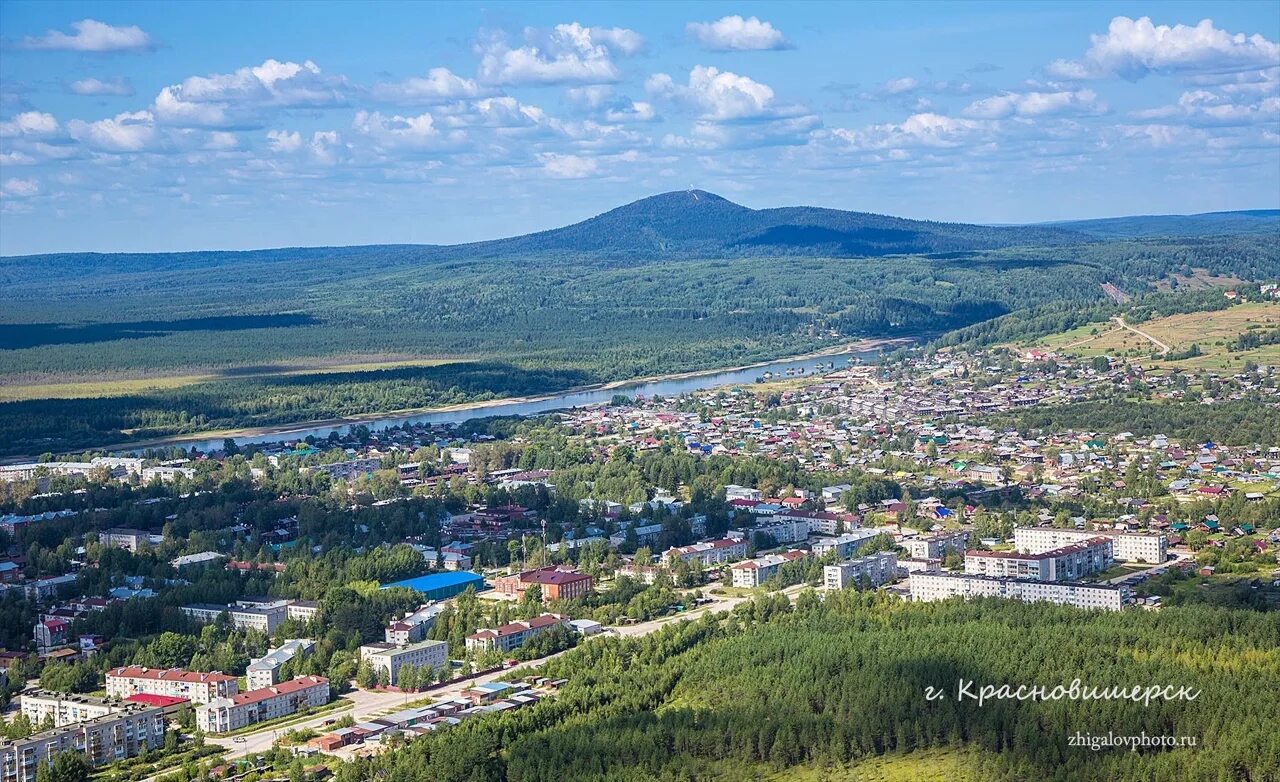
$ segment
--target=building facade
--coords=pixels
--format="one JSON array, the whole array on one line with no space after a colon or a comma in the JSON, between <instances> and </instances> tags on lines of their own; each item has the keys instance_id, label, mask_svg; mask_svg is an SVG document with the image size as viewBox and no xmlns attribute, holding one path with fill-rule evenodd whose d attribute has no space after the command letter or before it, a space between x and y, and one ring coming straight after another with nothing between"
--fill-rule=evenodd
<instances>
[{"instance_id":1,"label":"building facade","mask_svg":"<svg viewBox=\"0 0 1280 782\"><path fill-rule=\"evenodd\" d=\"M223 733L264 721L286 716L307 708L314 708L328 703L330 695L328 678L317 676L301 676L266 688L251 690L226 698L217 698L196 708L196 723L198 728L208 733Z\"/></svg>"},{"instance_id":2,"label":"building facade","mask_svg":"<svg viewBox=\"0 0 1280 782\"><path fill-rule=\"evenodd\" d=\"M568 627L568 618L561 615L548 613L533 618L527 621L521 621L490 629L483 629L466 637L466 646L467 650L508 652L520 646L528 640L557 626Z\"/></svg>"},{"instance_id":3,"label":"building facade","mask_svg":"<svg viewBox=\"0 0 1280 782\"><path fill-rule=\"evenodd\" d=\"M52 762L57 755L66 752L80 752L93 767L137 756L146 750L164 746L166 720L162 709L138 705L128 705L115 712L90 720L37 733L27 738L0 741L0 782L35 782L40 766Z\"/></svg>"},{"instance_id":4,"label":"building facade","mask_svg":"<svg viewBox=\"0 0 1280 782\"><path fill-rule=\"evenodd\" d=\"M824 584L827 589L838 590L860 587L864 584L874 587L895 580L897 573L897 558L894 552L881 552L824 567Z\"/></svg>"},{"instance_id":5,"label":"building facade","mask_svg":"<svg viewBox=\"0 0 1280 782\"><path fill-rule=\"evenodd\" d=\"M1039 553L1101 536L1108 537L1112 542L1112 554L1115 560L1121 562L1140 562L1159 564L1167 560L1168 537L1163 534L1101 532L1051 527L1015 527L1014 532L1015 549L1030 553Z\"/></svg>"},{"instance_id":6,"label":"building facade","mask_svg":"<svg viewBox=\"0 0 1280 782\"><path fill-rule=\"evenodd\" d=\"M728 538L725 538L669 549L664 553L664 560L678 559L687 563L700 562L703 566L708 566L736 561L746 557L748 548L745 540Z\"/></svg>"},{"instance_id":7,"label":"building facade","mask_svg":"<svg viewBox=\"0 0 1280 782\"><path fill-rule=\"evenodd\" d=\"M907 550L909 558L916 559L941 559L947 552L952 551L962 554L968 549L969 532L964 531L938 533L916 537L904 540L902 544Z\"/></svg>"},{"instance_id":8,"label":"building facade","mask_svg":"<svg viewBox=\"0 0 1280 782\"><path fill-rule=\"evenodd\" d=\"M54 727L62 727L99 718L120 710L121 704L86 695L60 693L41 690L20 695L20 710L34 726L38 726L47 719L51 719Z\"/></svg>"},{"instance_id":9,"label":"building facade","mask_svg":"<svg viewBox=\"0 0 1280 782\"><path fill-rule=\"evenodd\" d=\"M240 631L250 629L269 634L273 633L279 625L288 615L288 607L284 602L266 607L231 605L227 606L215 604L194 604L183 606L179 609L183 614L202 624L213 623L223 612L227 613L232 626Z\"/></svg>"},{"instance_id":10,"label":"building facade","mask_svg":"<svg viewBox=\"0 0 1280 782\"><path fill-rule=\"evenodd\" d=\"M572 569L559 566L550 566L520 573L500 577L494 580L494 587L499 593L514 596L522 596L530 586L539 585L544 602L559 599L573 599L591 594L593 582L592 577Z\"/></svg>"},{"instance_id":11,"label":"building facade","mask_svg":"<svg viewBox=\"0 0 1280 782\"><path fill-rule=\"evenodd\" d=\"M1128 595L1125 588L1098 584L1075 584L1019 579L1005 579L963 574L913 573L909 580L912 601L929 602L958 596L968 599L978 597L999 597L1029 602L1047 602L1081 608L1120 611Z\"/></svg>"},{"instance_id":12,"label":"building facade","mask_svg":"<svg viewBox=\"0 0 1280 782\"><path fill-rule=\"evenodd\" d=\"M360 647L360 659L376 671L382 671L388 684L395 685L399 683L399 672L404 665L412 665L420 669L430 668L433 673L448 665L448 644L443 641L426 640L404 646L399 646L388 643L375 643Z\"/></svg>"},{"instance_id":13,"label":"building facade","mask_svg":"<svg viewBox=\"0 0 1280 782\"><path fill-rule=\"evenodd\" d=\"M808 557L808 552L797 550L791 550L780 554L774 554L734 564L730 568L732 576L732 586L742 588L754 588L764 584L776 576L783 564Z\"/></svg>"},{"instance_id":14,"label":"building facade","mask_svg":"<svg viewBox=\"0 0 1280 782\"><path fill-rule=\"evenodd\" d=\"M836 537L817 540L811 546L814 556L820 558L834 551L837 559L842 560L851 558L861 546L878 536L879 531L867 529L865 530L856 530Z\"/></svg>"},{"instance_id":15,"label":"building facade","mask_svg":"<svg viewBox=\"0 0 1280 782\"><path fill-rule=\"evenodd\" d=\"M268 687L279 682L281 670L286 663L309 652L314 646L315 642L308 639L289 639L274 649L269 650L263 657L252 660L246 670L247 685L250 690Z\"/></svg>"},{"instance_id":16,"label":"building facade","mask_svg":"<svg viewBox=\"0 0 1280 782\"><path fill-rule=\"evenodd\" d=\"M1115 563L1111 551L1111 541L1108 537L1095 536L1076 543L1036 554L1028 554L1016 552L968 551L965 557L965 573L973 575L981 575L998 578L1028 578L1044 581L1072 581L1109 568Z\"/></svg>"},{"instance_id":17,"label":"building facade","mask_svg":"<svg viewBox=\"0 0 1280 782\"><path fill-rule=\"evenodd\" d=\"M177 668L164 670L138 666L127 666L109 670L106 674L106 690L109 697L121 699L140 693L185 698L196 704L207 703L214 699L234 696L238 691L238 681L236 677L216 672L211 673L193 672Z\"/></svg>"}]
</instances>

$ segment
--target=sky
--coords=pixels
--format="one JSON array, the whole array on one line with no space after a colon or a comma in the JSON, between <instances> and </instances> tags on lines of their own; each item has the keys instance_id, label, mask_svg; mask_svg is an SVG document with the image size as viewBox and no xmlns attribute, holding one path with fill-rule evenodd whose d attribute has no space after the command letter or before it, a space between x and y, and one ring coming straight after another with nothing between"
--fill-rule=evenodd
<instances>
[{"instance_id":1,"label":"sky","mask_svg":"<svg viewBox=\"0 0 1280 782\"><path fill-rule=\"evenodd\" d=\"M699 187L751 207L813 205L947 221L1014 223L1110 216L1280 207L1280 2L1214 2L675 3L28 2L0 0L0 255L79 251L159 251L389 243L452 243L508 236L568 224L655 193Z\"/></svg>"}]
</instances>

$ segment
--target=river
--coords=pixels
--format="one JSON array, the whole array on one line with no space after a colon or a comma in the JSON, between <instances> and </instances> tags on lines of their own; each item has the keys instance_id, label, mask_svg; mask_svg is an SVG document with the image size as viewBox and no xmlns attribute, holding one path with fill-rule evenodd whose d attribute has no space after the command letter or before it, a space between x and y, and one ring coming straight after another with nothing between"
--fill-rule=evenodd
<instances>
[{"instance_id":1,"label":"river","mask_svg":"<svg viewBox=\"0 0 1280 782\"><path fill-rule=\"evenodd\" d=\"M354 425L363 425L374 431L407 424L445 424L496 416L529 416L554 411L606 403L619 394L633 397L674 396L720 386L752 384L767 373L779 379L817 375L832 363L837 370L846 367L850 357L872 362L880 355L881 346L836 354L790 358L746 368L636 381L603 387L566 392L533 399L499 400L452 409L346 419L340 422L301 423L245 432L220 433L216 438L204 439L198 434L149 441L132 445L116 452L123 455L145 449L176 445L206 451L221 448L225 437L231 437L240 445L299 440L311 436L322 439L335 431L342 432Z\"/></svg>"}]
</instances>

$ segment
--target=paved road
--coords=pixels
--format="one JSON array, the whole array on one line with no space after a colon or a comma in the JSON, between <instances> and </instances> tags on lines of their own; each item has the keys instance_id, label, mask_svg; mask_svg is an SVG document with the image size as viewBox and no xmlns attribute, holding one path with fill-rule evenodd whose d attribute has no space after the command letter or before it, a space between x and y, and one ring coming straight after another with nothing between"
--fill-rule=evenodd
<instances>
[{"instance_id":1,"label":"paved road","mask_svg":"<svg viewBox=\"0 0 1280 782\"><path fill-rule=\"evenodd\" d=\"M424 693L402 693L356 689L342 696L354 702L353 708L327 712L310 719L277 728L270 728L232 738L207 737L205 741L226 747L225 758L229 760L269 750L276 740L290 730L321 729L326 721L340 718L349 714L358 722L400 707L409 702L428 698L440 700L459 696L462 691L478 684L488 683L515 670L526 669L531 671L557 654L524 664L514 669L498 671ZM713 585L697 589L703 596L711 598L713 602L675 615L608 629L606 633L624 637L638 637L654 632L671 623L698 618L707 612L724 611L752 598L748 596L713 595L709 592L717 586ZM782 590L790 598L804 589L804 584Z\"/></svg>"},{"instance_id":2,"label":"paved road","mask_svg":"<svg viewBox=\"0 0 1280 782\"><path fill-rule=\"evenodd\" d=\"M1191 555L1187 553L1175 553L1175 559L1151 566L1143 570L1136 571L1102 582L1105 584L1117 584L1122 582L1127 579L1137 576L1162 572L1183 562L1192 559Z\"/></svg>"}]
</instances>

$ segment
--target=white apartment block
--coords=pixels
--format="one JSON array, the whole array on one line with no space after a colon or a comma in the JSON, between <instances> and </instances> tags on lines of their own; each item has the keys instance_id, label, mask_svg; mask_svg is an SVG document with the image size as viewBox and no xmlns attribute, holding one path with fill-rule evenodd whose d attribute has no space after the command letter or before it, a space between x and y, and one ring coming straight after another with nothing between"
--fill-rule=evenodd
<instances>
[{"instance_id":1,"label":"white apartment block","mask_svg":"<svg viewBox=\"0 0 1280 782\"><path fill-rule=\"evenodd\" d=\"M266 688L279 682L281 670L286 663L309 652L314 647L315 641L307 639L289 639L276 648L268 651L263 657L252 660L246 670L247 685L250 690Z\"/></svg>"},{"instance_id":2,"label":"white apartment block","mask_svg":"<svg viewBox=\"0 0 1280 782\"><path fill-rule=\"evenodd\" d=\"M972 575L932 573L913 573L909 579L912 601L929 602L959 596L967 599L979 597L1002 597L1031 603L1046 602L1083 608L1120 611L1125 601L1128 591L1121 587L1093 584L1076 584L1018 579L1003 579Z\"/></svg>"},{"instance_id":3,"label":"white apartment block","mask_svg":"<svg viewBox=\"0 0 1280 782\"><path fill-rule=\"evenodd\" d=\"M751 532L770 536L779 544L786 544L802 542L808 539L810 532L810 522L808 518L798 517L792 517L781 519L775 517L766 524L755 528Z\"/></svg>"},{"instance_id":4,"label":"white apartment block","mask_svg":"<svg viewBox=\"0 0 1280 782\"><path fill-rule=\"evenodd\" d=\"M20 696L20 710L34 726L38 726L48 718L52 718L54 728L92 720L114 713L123 707L120 703L107 702L103 699L85 695L60 693L39 690L31 693L25 693Z\"/></svg>"},{"instance_id":5,"label":"white apartment block","mask_svg":"<svg viewBox=\"0 0 1280 782\"><path fill-rule=\"evenodd\" d=\"M668 549L664 554L663 560L667 561L678 559L687 563L698 562L705 566L709 566L734 561L745 558L747 553L747 544L745 540L723 538L711 541L698 543L683 547Z\"/></svg>"},{"instance_id":6,"label":"white apartment block","mask_svg":"<svg viewBox=\"0 0 1280 782\"><path fill-rule=\"evenodd\" d=\"M569 626L567 617L561 615L548 613L537 616L527 621L520 621L490 629L482 629L466 638L466 649L471 650L508 652L520 646L531 638L557 626Z\"/></svg>"},{"instance_id":7,"label":"white apartment block","mask_svg":"<svg viewBox=\"0 0 1280 782\"><path fill-rule=\"evenodd\" d=\"M1111 553L1111 540L1105 537L1095 536L1079 542L1036 554L1028 554L1016 552L968 551L965 557L965 570L967 574L1001 578L1028 578L1044 581L1071 581L1110 568L1114 562Z\"/></svg>"},{"instance_id":8,"label":"white apartment block","mask_svg":"<svg viewBox=\"0 0 1280 782\"><path fill-rule=\"evenodd\" d=\"M393 645L404 646L424 640L438 615L444 610L446 603L430 603L420 607L416 610L401 619L390 622L384 630L385 641Z\"/></svg>"},{"instance_id":9,"label":"white apartment block","mask_svg":"<svg viewBox=\"0 0 1280 782\"><path fill-rule=\"evenodd\" d=\"M941 559L949 551L953 551L963 554L968 547L969 533L961 530L952 532L944 532L916 537L904 540L902 544L907 550L909 558L916 559Z\"/></svg>"},{"instance_id":10,"label":"white apartment block","mask_svg":"<svg viewBox=\"0 0 1280 782\"><path fill-rule=\"evenodd\" d=\"M196 711L196 723L198 728L208 733L223 733L260 722L286 716L305 709L317 707L328 703L330 695L329 679L318 676L302 676L265 688L251 690L226 698L218 698L198 707Z\"/></svg>"},{"instance_id":11,"label":"white apartment block","mask_svg":"<svg viewBox=\"0 0 1280 782\"><path fill-rule=\"evenodd\" d=\"M318 615L319 611L319 603L315 601L301 600L292 600L285 604L286 614L287 619L305 622L310 621Z\"/></svg>"},{"instance_id":12,"label":"white apartment block","mask_svg":"<svg viewBox=\"0 0 1280 782\"><path fill-rule=\"evenodd\" d=\"M127 666L109 670L106 674L106 689L108 697L122 699L141 693L186 698L196 704L207 703L214 699L232 696L238 692L238 681L236 677L218 673L192 672L177 668L164 670L138 666Z\"/></svg>"},{"instance_id":13,"label":"white apartment block","mask_svg":"<svg viewBox=\"0 0 1280 782\"><path fill-rule=\"evenodd\" d=\"M752 501L760 501L762 497L761 490L731 484L725 487L726 501L731 501L738 499Z\"/></svg>"},{"instance_id":14,"label":"white apartment block","mask_svg":"<svg viewBox=\"0 0 1280 782\"><path fill-rule=\"evenodd\" d=\"M388 684L397 685L401 668L406 665L412 665L420 669L429 668L434 672L448 665L448 644L443 641L427 640L405 646L398 646L388 643L375 643L360 647L360 658L362 662L367 662L373 670L385 672Z\"/></svg>"},{"instance_id":15,"label":"white apartment block","mask_svg":"<svg viewBox=\"0 0 1280 782\"><path fill-rule=\"evenodd\" d=\"M52 762L57 755L66 752L82 753L91 766L97 766L136 756L146 749L163 748L166 724L163 709L132 704L112 713L88 721L44 731L23 739L0 741L0 782L35 782L39 767Z\"/></svg>"},{"instance_id":16,"label":"white apartment block","mask_svg":"<svg viewBox=\"0 0 1280 782\"><path fill-rule=\"evenodd\" d=\"M892 581L897 576L897 558L894 552L881 552L824 567L824 585L831 590L840 590L850 588L859 588L865 583L873 587Z\"/></svg>"},{"instance_id":17,"label":"white apartment block","mask_svg":"<svg viewBox=\"0 0 1280 782\"><path fill-rule=\"evenodd\" d=\"M832 538L825 538L816 541L810 546L815 557L822 557L831 552L835 552L837 559L844 560L853 556L859 548L878 536L881 531L876 529L860 529Z\"/></svg>"},{"instance_id":18,"label":"white apartment block","mask_svg":"<svg viewBox=\"0 0 1280 782\"><path fill-rule=\"evenodd\" d=\"M193 604L180 607L180 611L197 622L207 624L216 621L223 612L227 613L233 628L240 630L253 629L270 635L287 616L287 607L283 602L269 607L226 606L215 604Z\"/></svg>"},{"instance_id":19,"label":"white apartment block","mask_svg":"<svg viewBox=\"0 0 1280 782\"><path fill-rule=\"evenodd\" d=\"M763 585L778 574L781 566L787 562L793 561L807 557L809 552L797 550L792 550L779 554L774 554L738 563L731 566L732 580L732 586L742 588L753 588Z\"/></svg>"},{"instance_id":20,"label":"white apartment block","mask_svg":"<svg viewBox=\"0 0 1280 782\"><path fill-rule=\"evenodd\" d=\"M1018 550L1033 553L1039 553L1102 535L1112 540L1112 553L1115 560L1121 562L1143 562L1157 564L1165 562L1167 558L1168 537L1163 534L1152 534L1105 532L1049 527L1015 527L1014 532L1015 546Z\"/></svg>"}]
</instances>

